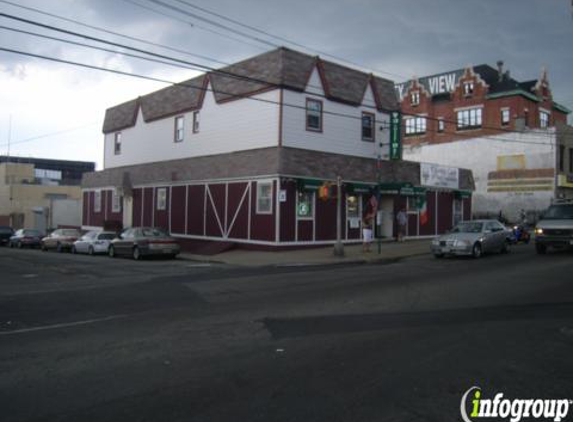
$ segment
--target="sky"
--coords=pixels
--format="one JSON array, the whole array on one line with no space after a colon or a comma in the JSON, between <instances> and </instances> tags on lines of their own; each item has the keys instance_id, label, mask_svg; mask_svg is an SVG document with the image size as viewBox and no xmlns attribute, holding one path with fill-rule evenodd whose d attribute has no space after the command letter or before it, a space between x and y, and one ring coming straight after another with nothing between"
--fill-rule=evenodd
<instances>
[{"instance_id":1,"label":"sky","mask_svg":"<svg viewBox=\"0 0 573 422\"><path fill-rule=\"evenodd\" d=\"M494 66L499 59L518 81L538 79L544 66L547 70L554 100L573 110L573 84L570 79L573 66L573 6L571 0L211 0L0 0L0 48L21 52L0 51L0 155L93 161L100 170L103 162L103 120L106 109L169 85L160 82L57 62L20 54L25 53L179 83L200 73L181 64L174 66L125 56L128 50L103 44L15 19L21 19L137 48L210 68L217 68L284 46L376 74L396 82L481 64ZM106 48L113 51L101 51L18 32L13 29ZM253 28L247 28L196 8L202 8Z\"/></svg>"}]
</instances>

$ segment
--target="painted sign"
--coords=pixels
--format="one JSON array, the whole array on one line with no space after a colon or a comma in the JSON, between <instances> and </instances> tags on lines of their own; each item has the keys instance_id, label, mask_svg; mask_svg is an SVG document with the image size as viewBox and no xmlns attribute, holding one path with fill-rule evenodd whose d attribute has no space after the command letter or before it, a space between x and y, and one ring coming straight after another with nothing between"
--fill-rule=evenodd
<instances>
[{"instance_id":1,"label":"painted sign","mask_svg":"<svg viewBox=\"0 0 573 422\"><path fill-rule=\"evenodd\" d=\"M456 71L420 78L419 82L432 96L439 94L449 93L453 92L458 80L460 79L465 70L461 69ZM410 87L412 81L408 81L403 83L395 85L396 92L401 102Z\"/></svg>"},{"instance_id":2,"label":"painted sign","mask_svg":"<svg viewBox=\"0 0 573 422\"><path fill-rule=\"evenodd\" d=\"M459 169L457 168L438 165L437 164L421 163L420 166L420 175L421 185L424 186L454 189L459 189Z\"/></svg>"},{"instance_id":3,"label":"painted sign","mask_svg":"<svg viewBox=\"0 0 573 422\"><path fill-rule=\"evenodd\" d=\"M397 111L392 111L390 118L390 160L401 160L402 158L401 131L401 112Z\"/></svg>"}]
</instances>

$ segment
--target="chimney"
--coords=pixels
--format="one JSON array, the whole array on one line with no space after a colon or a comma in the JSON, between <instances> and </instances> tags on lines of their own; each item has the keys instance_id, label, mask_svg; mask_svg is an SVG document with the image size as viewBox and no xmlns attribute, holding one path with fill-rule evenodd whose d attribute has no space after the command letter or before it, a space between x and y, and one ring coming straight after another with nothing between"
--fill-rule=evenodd
<instances>
[{"instance_id":1,"label":"chimney","mask_svg":"<svg viewBox=\"0 0 573 422\"><path fill-rule=\"evenodd\" d=\"M502 60L498 60L497 62L498 72L498 78L499 82L502 82L503 78L503 66L504 62Z\"/></svg>"}]
</instances>

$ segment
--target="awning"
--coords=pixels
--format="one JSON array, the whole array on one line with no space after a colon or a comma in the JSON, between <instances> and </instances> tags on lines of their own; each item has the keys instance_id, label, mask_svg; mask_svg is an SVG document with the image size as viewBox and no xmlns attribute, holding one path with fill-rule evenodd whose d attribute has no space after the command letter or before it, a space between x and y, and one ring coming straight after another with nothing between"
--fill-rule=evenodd
<instances>
[{"instance_id":1,"label":"awning","mask_svg":"<svg viewBox=\"0 0 573 422\"><path fill-rule=\"evenodd\" d=\"M365 194L372 193L377 188L373 185L362 184L356 183L347 183L346 186L346 192L350 194Z\"/></svg>"},{"instance_id":2,"label":"awning","mask_svg":"<svg viewBox=\"0 0 573 422\"><path fill-rule=\"evenodd\" d=\"M415 196L424 196L426 193L426 188L422 187L414 187L411 183L407 182L401 183L384 183L380 184L380 193L388 195Z\"/></svg>"},{"instance_id":3,"label":"awning","mask_svg":"<svg viewBox=\"0 0 573 422\"><path fill-rule=\"evenodd\" d=\"M454 197L457 199L464 199L471 198L472 193L471 191L461 190L457 190L455 191L454 192Z\"/></svg>"},{"instance_id":4,"label":"awning","mask_svg":"<svg viewBox=\"0 0 573 422\"><path fill-rule=\"evenodd\" d=\"M297 189L300 191L316 191L324 182L325 181L314 179L297 179Z\"/></svg>"}]
</instances>

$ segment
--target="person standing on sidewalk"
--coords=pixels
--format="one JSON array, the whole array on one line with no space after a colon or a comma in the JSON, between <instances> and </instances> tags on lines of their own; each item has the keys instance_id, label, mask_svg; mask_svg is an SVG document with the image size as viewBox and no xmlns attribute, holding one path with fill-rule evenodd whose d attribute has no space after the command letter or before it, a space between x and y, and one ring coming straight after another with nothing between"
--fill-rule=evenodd
<instances>
[{"instance_id":1,"label":"person standing on sidewalk","mask_svg":"<svg viewBox=\"0 0 573 422\"><path fill-rule=\"evenodd\" d=\"M363 238L363 252L371 252L371 245L373 238L373 218L367 215L363 220L363 226L362 230Z\"/></svg>"},{"instance_id":2,"label":"person standing on sidewalk","mask_svg":"<svg viewBox=\"0 0 573 422\"><path fill-rule=\"evenodd\" d=\"M404 240L404 237L406 233L407 219L408 221L406 212L404 208L400 209L400 210L396 216L396 220L398 224L397 238L396 240L400 242Z\"/></svg>"}]
</instances>

